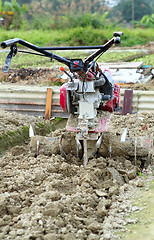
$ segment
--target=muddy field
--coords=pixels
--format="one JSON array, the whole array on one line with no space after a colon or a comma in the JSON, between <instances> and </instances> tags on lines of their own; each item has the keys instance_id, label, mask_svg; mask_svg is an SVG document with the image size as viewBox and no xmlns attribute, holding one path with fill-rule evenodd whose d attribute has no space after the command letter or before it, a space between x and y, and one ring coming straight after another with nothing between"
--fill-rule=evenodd
<instances>
[{"instance_id":1,"label":"muddy field","mask_svg":"<svg viewBox=\"0 0 154 240\"><path fill-rule=\"evenodd\" d=\"M26 84L31 85L41 84L42 85L51 85L55 83L59 82L60 78L61 73L62 74L59 68L61 68L58 66L53 66L49 68L29 68L11 69L10 68L9 73L3 73L2 69L0 69L0 82L5 83L16 83L26 85Z\"/></svg>"},{"instance_id":2,"label":"muddy field","mask_svg":"<svg viewBox=\"0 0 154 240\"><path fill-rule=\"evenodd\" d=\"M58 66L53 66L49 68L27 68L13 69L9 70L9 73L3 73L1 69L0 70L0 82L4 84L5 83L15 83L25 85L44 85L49 86L56 85L60 85L66 81L66 80L61 78L62 74L62 73L59 68L61 68ZM154 79L153 77L150 81L145 84L141 82L141 83L132 84L130 85L128 84L127 88L130 88L136 90L152 90L154 87ZM121 88L125 87L127 86L121 86ZM67 66L66 69L67 71Z\"/></svg>"},{"instance_id":3,"label":"muddy field","mask_svg":"<svg viewBox=\"0 0 154 240\"><path fill-rule=\"evenodd\" d=\"M154 131L154 114L143 113L134 115L120 116L116 115L111 117L111 124L109 132L104 134L100 150L98 155L89 160L88 165L84 169L82 160L76 157L75 150L75 136L64 129L55 131L52 136L58 138L63 134L63 149L67 157L65 159L60 153L58 140L53 141L47 137L40 137L40 153L36 158L36 141L32 139L28 141L27 145L14 147L1 157L0 162L0 235L0 239L39 240L72 240L119 239L123 239L114 233L115 231L123 229L126 224L135 223L136 219L124 218L124 214L136 211L137 207L132 204L131 197L134 193L136 188L144 187L144 180L140 173L147 163L152 160L152 151L149 156L149 142ZM21 115L7 113L7 124L1 117L0 126L1 131L11 122L11 128L15 129L21 127L28 122L35 123L36 119L28 117L23 120ZM125 143L120 142L121 133L128 127L127 140ZM135 138L137 142L136 155L136 162L134 155L134 144ZM9 127L7 131L11 131Z\"/></svg>"}]
</instances>

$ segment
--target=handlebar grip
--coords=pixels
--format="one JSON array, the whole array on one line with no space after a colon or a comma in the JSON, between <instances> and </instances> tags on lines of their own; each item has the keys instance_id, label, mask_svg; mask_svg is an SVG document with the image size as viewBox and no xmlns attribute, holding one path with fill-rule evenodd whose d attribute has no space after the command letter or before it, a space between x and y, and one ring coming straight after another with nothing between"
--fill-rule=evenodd
<instances>
[{"instance_id":1,"label":"handlebar grip","mask_svg":"<svg viewBox=\"0 0 154 240\"><path fill-rule=\"evenodd\" d=\"M124 34L123 33L123 32L114 32L113 35L115 37L119 37Z\"/></svg>"},{"instance_id":2,"label":"handlebar grip","mask_svg":"<svg viewBox=\"0 0 154 240\"><path fill-rule=\"evenodd\" d=\"M2 42L1 45L1 46L3 49L7 47L11 46L16 43L21 39L17 38L13 38L15 39L10 39Z\"/></svg>"}]
</instances>

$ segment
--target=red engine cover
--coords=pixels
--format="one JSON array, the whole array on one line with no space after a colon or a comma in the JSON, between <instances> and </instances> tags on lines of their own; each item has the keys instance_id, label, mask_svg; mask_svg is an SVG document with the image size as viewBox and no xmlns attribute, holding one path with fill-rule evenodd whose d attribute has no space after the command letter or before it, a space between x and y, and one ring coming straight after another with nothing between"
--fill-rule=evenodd
<instances>
[{"instance_id":1,"label":"red engine cover","mask_svg":"<svg viewBox=\"0 0 154 240\"><path fill-rule=\"evenodd\" d=\"M120 87L116 84L114 84L114 87L113 92L114 96L113 100L111 100L107 101L105 105L101 105L101 110L106 111L113 112L117 107L118 106L120 105ZM67 112L67 108L66 97L67 97L66 90L66 84L67 86L66 82L65 85L64 83L60 89L60 106L62 107L63 111Z\"/></svg>"},{"instance_id":2,"label":"red engine cover","mask_svg":"<svg viewBox=\"0 0 154 240\"><path fill-rule=\"evenodd\" d=\"M114 96L113 100L107 101L106 104L101 106L101 110L104 111L112 112L119 106L120 102L120 87L116 84L114 84L114 87L113 92ZM66 85L67 85L65 82L60 89L60 105L63 110L63 111L67 112L67 94ZM108 131L110 118L110 115L99 120L99 123L97 127L94 132L103 132ZM67 125L66 128L68 131L77 132L77 126L71 126ZM92 75L88 75L86 80L88 81L92 79L93 77ZM107 68L106 71L109 71Z\"/></svg>"},{"instance_id":3,"label":"red engine cover","mask_svg":"<svg viewBox=\"0 0 154 240\"><path fill-rule=\"evenodd\" d=\"M106 111L113 112L113 100L108 100L110 101L107 101L105 105L101 105L101 110Z\"/></svg>"},{"instance_id":4,"label":"red engine cover","mask_svg":"<svg viewBox=\"0 0 154 240\"><path fill-rule=\"evenodd\" d=\"M67 112L66 97L66 86L67 84L66 83L62 85L60 89L60 105L64 112Z\"/></svg>"}]
</instances>

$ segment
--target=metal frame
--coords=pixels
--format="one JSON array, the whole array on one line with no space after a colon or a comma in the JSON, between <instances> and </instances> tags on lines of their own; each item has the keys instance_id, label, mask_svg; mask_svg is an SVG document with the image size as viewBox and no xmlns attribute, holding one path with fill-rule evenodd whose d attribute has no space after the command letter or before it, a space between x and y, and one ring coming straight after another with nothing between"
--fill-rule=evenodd
<instances>
[{"instance_id":1,"label":"metal frame","mask_svg":"<svg viewBox=\"0 0 154 240\"><path fill-rule=\"evenodd\" d=\"M9 69L12 57L14 57L17 53L17 43L22 45L35 51L38 52L43 56L49 57L51 60L54 59L55 59L60 62L65 64L66 65L70 68L72 59L68 59L55 54L47 50L70 50L89 49L99 49L93 53L88 57L85 59L83 69L86 70L87 70L88 66L88 64L92 61L97 57L105 52L115 43L115 44L119 44L120 42L120 36L124 33L120 32L115 32L113 33L114 37L107 42L106 44L97 46L80 46L60 47L47 47L41 48L28 42L21 39L20 38L10 39L2 42L1 45L2 48L10 47L10 51L8 55L7 56L4 68L4 69L6 73Z\"/></svg>"}]
</instances>

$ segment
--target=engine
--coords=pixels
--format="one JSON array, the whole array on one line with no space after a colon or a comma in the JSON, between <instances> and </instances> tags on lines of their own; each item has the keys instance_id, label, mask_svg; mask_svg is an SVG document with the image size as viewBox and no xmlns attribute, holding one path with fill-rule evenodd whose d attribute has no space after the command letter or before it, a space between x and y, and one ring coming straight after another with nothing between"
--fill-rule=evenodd
<instances>
[{"instance_id":1,"label":"engine","mask_svg":"<svg viewBox=\"0 0 154 240\"><path fill-rule=\"evenodd\" d=\"M87 74L80 73L75 75L71 80L63 85L60 90L60 104L63 110L64 111L72 114L78 118L77 125L67 125L66 129L70 131L74 131L79 132L81 131L81 127L86 121L87 129L87 136L89 132L94 133L103 132L108 130L109 120L111 114L106 114L102 116L102 113L106 112L111 113L115 110L118 110L120 102L120 87L114 83L110 70L106 68L100 69L96 66L97 69L92 68Z\"/></svg>"}]
</instances>

